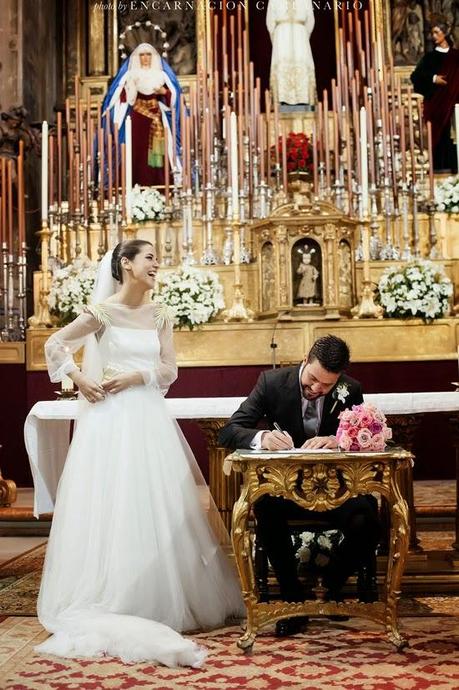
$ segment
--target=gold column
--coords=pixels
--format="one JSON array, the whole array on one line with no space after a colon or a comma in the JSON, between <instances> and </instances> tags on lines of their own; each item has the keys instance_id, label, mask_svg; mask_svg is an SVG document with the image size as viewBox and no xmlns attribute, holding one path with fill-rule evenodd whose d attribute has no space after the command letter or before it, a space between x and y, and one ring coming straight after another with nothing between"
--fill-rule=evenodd
<instances>
[{"instance_id":1,"label":"gold column","mask_svg":"<svg viewBox=\"0 0 459 690\"><path fill-rule=\"evenodd\" d=\"M89 0L88 7L88 63L87 76L97 76L106 74L106 64L105 56L106 52L105 37L105 27L109 16L107 12L100 7L101 4L99 0Z\"/></svg>"}]
</instances>

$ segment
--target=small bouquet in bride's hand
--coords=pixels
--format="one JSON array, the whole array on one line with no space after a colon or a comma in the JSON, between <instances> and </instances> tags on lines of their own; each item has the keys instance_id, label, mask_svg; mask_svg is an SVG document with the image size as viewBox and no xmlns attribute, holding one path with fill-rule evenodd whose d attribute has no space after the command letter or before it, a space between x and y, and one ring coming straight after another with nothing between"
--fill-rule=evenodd
<instances>
[{"instance_id":1,"label":"small bouquet in bride's hand","mask_svg":"<svg viewBox=\"0 0 459 690\"><path fill-rule=\"evenodd\" d=\"M384 413L374 406L370 404L355 405L350 409L346 409L339 414L340 421L336 435L337 442L340 449L344 451L383 451L388 440L392 438L392 430L387 425L387 421Z\"/></svg>"}]
</instances>

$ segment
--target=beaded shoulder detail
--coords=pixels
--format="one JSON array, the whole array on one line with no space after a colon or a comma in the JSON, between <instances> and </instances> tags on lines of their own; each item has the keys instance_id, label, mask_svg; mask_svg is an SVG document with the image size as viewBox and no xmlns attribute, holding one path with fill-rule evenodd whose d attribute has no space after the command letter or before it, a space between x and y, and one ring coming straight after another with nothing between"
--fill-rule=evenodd
<instances>
[{"instance_id":1,"label":"beaded shoulder detail","mask_svg":"<svg viewBox=\"0 0 459 690\"><path fill-rule=\"evenodd\" d=\"M94 305L86 305L84 309L87 313L91 314L99 323L105 327L110 326L111 322L108 310L104 305L100 304Z\"/></svg>"},{"instance_id":2,"label":"beaded shoulder detail","mask_svg":"<svg viewBox=\"0 0 459 690\"><path fill-rule=\"evenodd\" d=\"M156 328L160 330L166 326L171 327L173 326L175 317L175 312L173 308L166 304L162 303L155 303L154 306L155 308L153 317Z\"/></svg>"}]
</instances>

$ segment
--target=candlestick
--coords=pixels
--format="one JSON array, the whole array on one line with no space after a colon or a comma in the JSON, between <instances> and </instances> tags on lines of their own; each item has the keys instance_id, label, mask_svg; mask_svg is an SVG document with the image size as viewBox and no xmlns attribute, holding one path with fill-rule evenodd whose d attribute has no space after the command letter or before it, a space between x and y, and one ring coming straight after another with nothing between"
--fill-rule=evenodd
<instances>
[{"instance_id":1,"label":"candlestick","mask_svg":"<svg viewBox=\"0 0 459 690\"><path fill-rule=\"evenodd\" d=\"M459 172L459 105L457 102L455 105L455 122L456 142L457 164L458 170Z\"/></svg>"},{"instance_id":2,"label":"candlestick","mask_svg":"<svg viewBox=\"0 0 459 690\"><path fill-rule=\"evenodd\" d=\"M233 111L230 116L230 133L231 155L231 178L232 200L232 205L233 219L239 219L239 213L238 164L238 118L235 112Z\"/></svg>"},{"instance_id":3,"label":"candlestick","mask_svg":"<svg viewBox=\"0 0 459 690\"><path fill-rule=\"evenodd\" d=\"M121 192L122 214L122 219L126 221L126 152L125 143L121 143Z\"/></svg>"},{"instance_id":4,"label":"candlestick","mask_svg":"<svg viewBox=\"0 0 459 690\"><path fill-rule=\"evenodd\" d=\"M41 171L42 183L41 190L42 188L41 201L41 220L47 220L48 216L48 125L47 121L43 121L42 126L41 157Z\"/></svg>"},{"instance_id":5,"label":"candlestick","mask_svg":"<svg viewBox=\"0 0 459 690\"><path fill-rule=\"evenodd\" d=\"M62 391L67 391L65 392L73 391L74 389L74 383L72 379L67 375L64 375L61 382L61 387Z\"/></svg>"},{"instance_id":6,"label":"candlestick","mask_svg":"<svg viewBox=\"0 0 459 690\"><path fill-rule=\"evenodd\" d=\"M125 128L126 156L126 217L128 225L131 221L132 197L132 126L131 117L127 115Z\"/></svg>"},{"instance_id":7,"label":"candlestick","mask_svg":"<svg viewBox=\"0 0 459 690\"><path fill-rule=\"evenodd\" d=\"M170 204L169 203L170 192L169 189L170 184L169 177L169 132L167 126L164 130L165 139L164 140L164 166L165 188L165 195L166 205Z\"/></svg>"},{"instance_id":8,"label":"candlestick","mask_svg":"<svg viewBox=\"0 0 459 690\"><path fill-rule=\"evenodd\" d=\"M427 127L428 149L429 171L429 181L430 197L432 201L434 197L434 175L433 162L432 139L432 126L430 121L427 121Z\"/></svg>"},{"instance_id":9,"label":"candlestick","mask_svg":"<svg viewBox=\"0 0 459 690\"><path fill-rule=\"evenodd\" d=\"M19 244L20 251L25 240L25 207L24 184L24 171L23 167L24 161L24 144L23 140L20 140L19 145L18 168L18 222Z\"/></svg>"},{"instance_id":10,"label":"candlestick","mask_svg":"<svg viewBox=\"0 0 459 690\"><path fill-rule=\"evenodd\" d=\"M13 162L10 158L7 163L8 175L8 243L9 253L13 255Z\"/></svg>"},{"instance_id":11,"label":"candlestick","mask_svg":"<svg viewBox=\"0 0 459 690\"><path fill-rule=\"evenodd\" d=\"M312 138L313 160L313 187L314 195L317 196L318 194L318 167L317 146L317 142L316 123L317 122L313 121L312 126ZM336 164L336 170L335 175L338 176L338 164Z\"/></svg>"},{"instance_id":12,"label":"candlestick","mask_svg":"<svg viewBox=\"0 0 459 690\"><path fill-rule=\"evenodd\" d=\"M57 200L59 209L62 201L62 113L58 111L57 116Z\"/></svg>"},{"instance_id":13,"label":"candlestick","mask_svg":"<svg viewBox=\"0 0 459 690\"><path fill-rule=\"evenodd\" d=\"M282 138L282 159L283 177L283 181L284 193L287 194L287 165L286 136L285 127L283 127Z\"/></svg>"},{"instance_id":14,"label":"candlestick","mask_svg":"<svg viewBox=\"0 0 459 690\"><path fill-rule=\"evenodd\" d=\"M406 180L406 149L405 126L405 107L401 104L400 111L400 145L401 167L402 181L405 182Z\"/></svg>"},{"instance_id":15,"label":"candlestick","mask_svg":"<svg viewBox=\"0 0 459 690\"><path fill-rule=\"evenodd\" d=\"M54 138L51 134L49 137L49 143L48 166L48 173L49 195L49 206L52 206L54 202Z\"/></svg>"},{"instance_id":16,"label":"candlestick","mask_svg":"<svg viewBox=\"0 0 459 690\"><path fill-rule=\"evenodd\" d=\"M362 193L362 206L363 216L366 217L368 213L368 162L367 139L367 115L366 110L363 106L360 110L360 147L361 155L360 153L361 165L361 176L360 181Z\"/></svg>"}]
</instances>

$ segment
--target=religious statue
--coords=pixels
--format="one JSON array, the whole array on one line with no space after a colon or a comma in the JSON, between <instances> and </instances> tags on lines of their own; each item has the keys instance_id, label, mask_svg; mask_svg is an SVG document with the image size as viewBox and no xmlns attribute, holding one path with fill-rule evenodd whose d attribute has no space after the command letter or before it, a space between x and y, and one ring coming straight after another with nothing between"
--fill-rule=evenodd
<instances>
[{"instance_id":1,"label":"religious statue","mask_svg":"<svg viewBox=\"0 0 459 690\"><path fill-rule=\"evenodd\" d=\"M419 62L411 76L414 90L424 96L424 119L431 122L432 132L433 166L435 171L448 171L457 172L457 163L456 150L451 137L451 127L456 103L459 103L459 50L454 47L449 25L442 21L438 21L432 26L431 33L435 49L426 53Z\"/></svg>"},{"instance_id":2,"label":"religious statue","mask_svg":"<svg viewBox=\"0 0 459 690\"><path fill-rule=\"evenodd\" d=\"M312 254L315 250L310 248L309 252L306 248L302 253L302 259L296 271L298 275L301 275L301 279L296 294L296 299L298 303L307 304L315 304L316 297L318 292L317 287L319 275L319 271L317 269L311 262Z\"/></svg>"},{"instance_id":3,"label":"religious statue","mask_svg":"<svg viewBox=\"0 0 459 690\"><path fill-rule=\"evenodd\" d=\"M424 50L424 20L423 9L420 2L416 0L397 0L393 5L391 13L392 35L392 44L395 64L413 64L421 57Z\"/></svg>"},{"instance_id":4,"label":"religious statue","mask_svg":"<svg viewBox=\"0 0 459 690\"><path fill-rule=\"evenodd\" d=\"M180 99L181 89L176 76L170 67L151 44L141 43L123 64L111 85L103 103L103 113L109 112L111 122L118 125L120 143L125 142L125 129L126 117L130 114L132 121L132 183L147 186L164 184L164 163L166 140L171 171L175 167L180 167L178 153L180 118ZM175 115L176 140L173 142L172 114ZM164 136L167 129L168 137ZM173 147L175 143L176 149L175 153Z\"/></svg>"},{"instance_id":5,"label":"religious statue","mask_svg":"<svg viewBox=\"0 0 459 690\"><path fill-rule=\"evenodd\" d=\"M27 123L28 115L27 111L24 107L20 106L11 108L9 111L1 113L0 126L0 157L13 160L14 164L13 169L16 170L16 161L19 151L19 142L23 140L25 152L32 150L39 155L41 147L40 131ZM14 172L14 177L16 176L16 172Z\"/></svg>"},{"instance_id":6,"label":"religious statue","mask_svg":"<svg viewBox=\"0 0 459 690\"><path fill-rule=\"evenodd\" d=\"M312 105L316 103L316 86L314 62L310 45L310 37L315 24L312 0L269 0L266 18L267 27L271 37L272 49L270 83L274 96L280 103Z\"/></svg>"}]
</instances>

